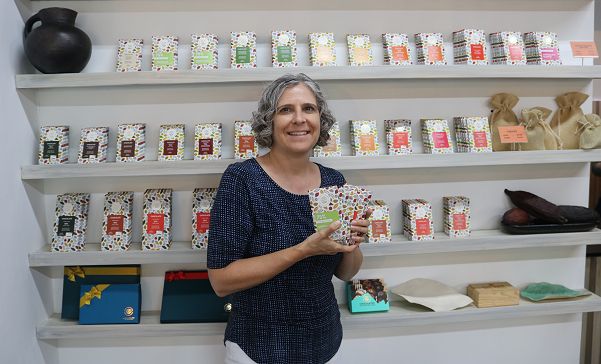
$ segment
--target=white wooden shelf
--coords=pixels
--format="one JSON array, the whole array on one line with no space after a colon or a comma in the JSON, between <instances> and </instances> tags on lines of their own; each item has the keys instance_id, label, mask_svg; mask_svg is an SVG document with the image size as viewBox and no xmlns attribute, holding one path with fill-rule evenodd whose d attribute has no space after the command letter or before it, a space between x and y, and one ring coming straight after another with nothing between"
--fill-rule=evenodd
<instances>
[{"instance_id":1,"label":"white wooden shelf","mask_svg":"<svg viewBox=\"0 0 601 364\"><path fill-rule=\"evenodd\" d=\"M430 325L440 325L464 322L509 319L562 314L570 314L601 311L601 297L594 295L572 300L538 303L534 303L523 300L516 306L485 308L480 309L472 306L448 312L432 312L419 306L397 301L392 301L390 311L380 313L358 314L351 314L344 305L340 307L342 325L345 330L366 329L373 329L387 327L408 327ZM225 324L219 323L160 324L158 312L147 312L142 315L140 324L122 325L79 325L75 322L61 320L56 314L37 327L36 331L38 339L46 340L59 339L76 339L150 337L197 336L220 336L224 334Z\"/></svg>"},{"instance_id":2,"label":"white wooden shelf","mask_svg":"<svg viewBox=\"0 0 601 364\"><path fill-rule=\"evenodd\" d=\"M522 235L510 235L497 230L488 230L474 231L470 237L459 239L451 239L443 233L436 233L433 241L409 241L403 236L394 236L392 243L370 244L363 244L361 247L365 257L389 256L415 254L441 253L492 250L524 248L539 248L555 246L574 246L596 244L601 242L601 230L595 229L589 232ZM68 253L50 252L46 246L44 251L38 251L29 254L29 267L62 266L90 265L147 264L206 264L206 251L191 249L191 242L173 242L170 250L164 251L140 251L140 244L133 244L129 251L121 252L111 252L101 251L98 243L86 244L86 250L81 252L72 252Z\"/></svg>"},{"instance_id":3,"label":"white wooden shelf","mask_svg":"<svg viewBox=\"0 0 601 364\"><path fill-rule=\"evenodd\" d=\"M23 89L122 86L201 84L217 83L221 84L259 82L269 82L281 75L292 72L296 73L303 72L317 81L344 80L382 80L405 79L594 79L601 78L601 66L550 66L529 65L516 67L503 65L471 66L464 65L432 66L415 65L402 67L388 66L375 66L353 67L347 66L317 67L277 68L264 67L253 69L227 69L196 71L187 70L158 72L147 71L122 73L113 72L60 74L24 74L16 75L16 88Z\"/></svg>"},{"instance_id":4,"label":"white wooden shelf","mask_svg":"<svg viewBox=\"0 0 601 364\"><path fill-rule=\"evenodd\" d=\"M317 162L340 171L388 169L425 168L471 166L520 165L549 164L601 161L601 149L595 150L530 151L525 152L464 153L444 154L437 155L427 154L417 154L402 156L392 156L388 155L359 157L349 156L325 158L312 158ZM228 165L237 161L233 159L222 159L220 160L201 161L189 160L169 162L149 161L137 163L117 163L113 162L97 164L30 165L21 167L21 180L37 180L106 177L176 176L181 175L197 175L220 174L226 169Z\"/></svg>"}]
</instances>

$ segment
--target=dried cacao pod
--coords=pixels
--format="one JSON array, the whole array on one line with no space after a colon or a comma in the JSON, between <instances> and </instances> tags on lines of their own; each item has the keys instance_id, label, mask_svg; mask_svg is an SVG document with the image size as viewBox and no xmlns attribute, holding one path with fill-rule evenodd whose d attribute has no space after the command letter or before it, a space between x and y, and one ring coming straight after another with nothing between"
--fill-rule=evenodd
<instances>
[{"instance_id":1,"label":"dried cacao pod","mask_svg":"<svg viewBox=\"0 0 601 364\"><path fill-rule=\"evenodd\" d=\"M553 223L564 224L569 220L560 214L561 212L558 206L536 195L526 191L511 191L505 188L505 192L516 206L521 208L533 216L543 221Z\"/></svg>"}]
</instances>

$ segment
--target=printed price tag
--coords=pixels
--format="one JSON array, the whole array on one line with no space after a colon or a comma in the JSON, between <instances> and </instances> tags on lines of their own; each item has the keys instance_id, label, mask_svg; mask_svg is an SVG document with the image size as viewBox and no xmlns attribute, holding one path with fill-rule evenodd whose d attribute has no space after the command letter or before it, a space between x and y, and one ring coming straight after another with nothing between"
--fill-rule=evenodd
<instances>
[{"instance_id":1,"label":"printed price tag","mask_svg":"<svg viewBox=\"0 0 601 364\"><path fill-rule=\"evenodd\" d=\"M498 127L501 143L527 143L528 139L526 134L525 127L521 125L516 126L502 126Z\"/></svg>"},{"instance_id":2,"label":"printed price tag","mask_svg":"<svg viewBox=\"0 0 601 364\"><path fill-rule=\"evenodd\" d=\"M596 45L593 41L588 42L572 41L570 42L572 53L574 58L597 58L599 57Z\"/></svg>"}]
</instances>

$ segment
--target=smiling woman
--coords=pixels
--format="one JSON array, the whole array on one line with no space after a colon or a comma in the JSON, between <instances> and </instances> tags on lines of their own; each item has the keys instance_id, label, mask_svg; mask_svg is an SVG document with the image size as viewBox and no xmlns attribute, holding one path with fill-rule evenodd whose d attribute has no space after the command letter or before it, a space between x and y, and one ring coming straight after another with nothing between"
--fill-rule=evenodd
<instances>
[{"instance_id":1,"label":"smiling woman","mask_svg":"<svg viewBox=\"0 0 601 364\"><path fill-rule=\"evenodd\" d=\"M339 228L339 222L315 233L307 191L318 187L339 186L345 183L344 177L338 172L310 161L311 150L317 145L323 146L327 144L329 130L335 121L317 84L304 74L282 76L264 90L257 112L253 113L253 130L259 145L270 148L268 153L260 157L230 165L223 175L212 211L207 262L211 283L219 296L232 295L232 312L225 333L226 363L326 363L338 352L342 337L339 311L332 284L333 275L343 280L350 280L360 268L363 257L359 247L368 226L367 220L354 221L351 228L355 245L343 246L330 239L330 234Z\"/></svg>"}]
</instances>

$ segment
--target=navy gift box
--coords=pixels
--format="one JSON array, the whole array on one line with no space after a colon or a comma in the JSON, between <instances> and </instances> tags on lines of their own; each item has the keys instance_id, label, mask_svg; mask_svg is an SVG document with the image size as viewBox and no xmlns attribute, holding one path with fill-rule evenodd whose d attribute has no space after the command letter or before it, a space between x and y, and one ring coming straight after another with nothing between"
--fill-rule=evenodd
<instances>
[{"instance_id":1,"label":"navy gift box","mask_svg":"<svg viewBox=\"0 0 601 364\"><path fill-rule=\"evenodd\" d=\"M141 299L140 284L100 284L96 285L81 285L79 308L79 324L138 324L140 320Z\"/></svg>"}]
</instances>

